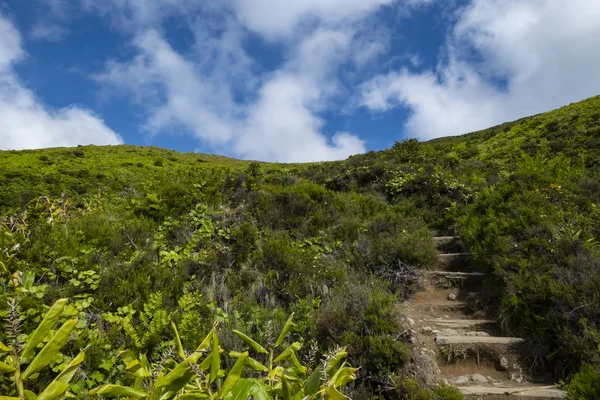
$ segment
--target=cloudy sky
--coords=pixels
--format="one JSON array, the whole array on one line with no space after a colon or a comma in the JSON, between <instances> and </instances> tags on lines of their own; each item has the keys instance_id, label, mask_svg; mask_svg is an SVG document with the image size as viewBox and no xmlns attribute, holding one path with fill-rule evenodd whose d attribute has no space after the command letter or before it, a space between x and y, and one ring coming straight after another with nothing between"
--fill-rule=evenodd
<instances>
[{"instance_id":1,"label":"cloudy sky","mask_svg":"<svg viewBox=\"0 0 600 400\"><path fill-rule=\"evenodd\" d=\"M217 153L240 158L278 161L337 160L356 153L386 148L402 138L415 137L421 140L464 133L565 105L600 93L600 50L600 0L85 0L0 0L0 149L15 149L117 143L160 146L177 150Z\"/></svg>"}]
</instances>

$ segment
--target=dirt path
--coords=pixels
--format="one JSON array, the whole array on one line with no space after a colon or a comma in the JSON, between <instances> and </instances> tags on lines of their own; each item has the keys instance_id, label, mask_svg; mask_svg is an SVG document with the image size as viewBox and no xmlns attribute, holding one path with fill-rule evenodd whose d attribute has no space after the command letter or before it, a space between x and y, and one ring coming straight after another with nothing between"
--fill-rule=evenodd
<instances>
[{"instance_id":1,"label":"dirt path","mask_svg":"<svg viewBox=\"0 0 600 400\"><path fill-rule=\"evenodd\" d=\"M564 398L564 393L550 385L529 383L519 363L521 349L527 344L522 339L503 336L494 318L486 313L479 301L479 292L484 289L484 275L470 269L469 254L460 251L448 252L461 246L458 237L445 237L436 239L441 252L438 270L424 272L421 283L422 289L401 306L412 341L418 352L413 357L417 370L421 372L428 384L443 381L458 388L464 394L466 399L536 399L540 400Z\"/></svg>"}]
</instances>

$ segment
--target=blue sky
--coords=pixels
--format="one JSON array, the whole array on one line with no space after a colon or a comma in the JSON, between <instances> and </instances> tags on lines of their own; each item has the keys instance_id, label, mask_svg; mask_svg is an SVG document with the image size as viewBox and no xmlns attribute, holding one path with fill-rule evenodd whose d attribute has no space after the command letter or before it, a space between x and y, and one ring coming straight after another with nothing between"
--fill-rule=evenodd
<instances>
[{"instance_id":1,"label":"blue sky","mask_svg":"<svg viewBox=\"0 0 600 400\"><path fill-rule=\"evenodd\" d=\"M554 108L600 93L598 38L600 34L600 3L596 0L219 0L0 0L0 149L14 149L121 143L159 146L182 151L209 152L242 158L275 161L304 161L340 159L359 152L383 149L404 138L416 137L422 140L463 133Z\"/></svg>"}]
</instances>

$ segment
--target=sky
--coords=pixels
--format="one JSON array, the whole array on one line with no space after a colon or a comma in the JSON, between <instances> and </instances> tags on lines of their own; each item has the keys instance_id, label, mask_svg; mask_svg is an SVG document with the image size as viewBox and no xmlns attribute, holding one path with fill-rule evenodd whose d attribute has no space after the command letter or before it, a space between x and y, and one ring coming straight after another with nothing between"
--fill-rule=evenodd
<instances>
[{"instance_id":1,"label":"sky","mask_svg":"<svg viewBox=\"0 0 600 400\"><path fill-rule=\"evenodd\" d=\"M426 139L461 134L549 110L600 94L600 0L101 0L0 0L0 150L86 145L130 144L158 146L184 152L203 152L253 160L290 162L344 159L353 154L384 149L405 138Z\"/></svg>"}]
</instances>

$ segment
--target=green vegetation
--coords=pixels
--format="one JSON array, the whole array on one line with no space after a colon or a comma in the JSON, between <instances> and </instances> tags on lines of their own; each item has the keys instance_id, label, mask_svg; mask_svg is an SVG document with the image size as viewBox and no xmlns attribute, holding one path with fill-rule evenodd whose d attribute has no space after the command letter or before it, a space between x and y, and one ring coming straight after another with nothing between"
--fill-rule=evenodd
<instances>
[{"instance_id":1,"label":"green vegetation","mask_svg":"<svg viewBox=\"0 0 600 400\"><path fill-rule=\"evenodd\" d=\"M232 390L264 391L266 397L303 396L310 381L312 395L337 398L330 387L352 398L456 399L461 397L448 387L424 388L418 380L406 380L412 346L402 341L398 303L416 289L416 272L434 265L437 258L432 235L460 234L474 253L477 265L490 275L490 307L501 318L505 331L524 336L531 341L528 364L533 370L571 381L573 398L588 398L600 361L600 97L547 113L471 134L425 142L405 140L384 151L354 156L345 161L304 164L269 164L196 154L183 154L155 148L126 146L0 152L0 312L7 321L1 335L0 393L7 396L33 396L60 382L63 393L85 399L128 391L130 397L220 398L230 396ZM39 370L24 379L15 375L46 347L65 326L71 329ZM337 382L326 368L319 373L316 387L310 375L339 353L347 353L348 364L359 368ZM64 304L49 330L47 305ZM281 364L272 357L291 347L294 351ZM216 371L209 360L223 351ZM286 326L287 334L281 343L276 336ZM294 324L285 324L293 312Z\"/></svg>"}]
</instances>

